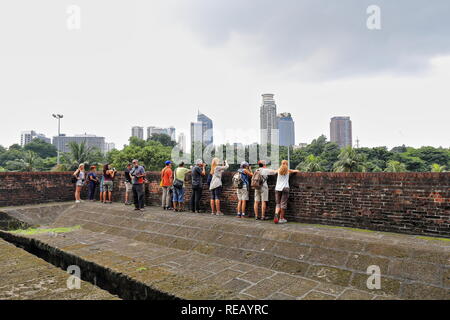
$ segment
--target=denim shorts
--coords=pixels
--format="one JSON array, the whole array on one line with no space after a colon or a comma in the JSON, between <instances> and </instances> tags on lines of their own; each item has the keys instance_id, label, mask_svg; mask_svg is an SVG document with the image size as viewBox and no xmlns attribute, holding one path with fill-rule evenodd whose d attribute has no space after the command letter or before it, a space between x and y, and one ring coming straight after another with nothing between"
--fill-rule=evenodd
<instances>
[{"instance_id":1,"label":"denim shorts","mask_svg":"<svg viewBox=\"0 0 450 320\"><path fill-rule=\"evenodd\" d=\"M218 187L212 190L210 190L211 192L211 200L220 200L220 198L222 191L222 187Z\"/></svg>"},{"instance_id":2,"label":"denim shorts","mask_svg":"<svg viewBox=\"0 0 450 320\"><path fill-rule=\"evenodd\" d=\"M174 186L173 191L173 202L176 202L183 203L184 201L185 188L175 188Z\"/></svg>"}]
</instances>

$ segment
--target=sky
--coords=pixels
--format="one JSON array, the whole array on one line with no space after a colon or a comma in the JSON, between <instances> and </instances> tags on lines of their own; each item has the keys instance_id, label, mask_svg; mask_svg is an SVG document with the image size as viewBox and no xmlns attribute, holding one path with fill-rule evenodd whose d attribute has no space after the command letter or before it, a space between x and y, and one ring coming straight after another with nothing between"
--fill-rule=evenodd
<instances>
[{"instance_id":1,"label":"sky","mask_svg":"<svg viewBox=\"0 0 450 320\"><path fill-rule=\"evenodd\" d=\"M20 142L20 131L33 130L51 136L57 134L57 123L51 113L63 114L62 132L70 135L87 133L102 136L120 148L128 141L132 126L172 126L189 137L191 121L195 121L198 109L214 120L216 142L236 142L251 143L259 140L259 111L263 93L274 93L279 112L290 112L295 120L297 143L310 142L322 134L329 136L330 119L334 116L350 116L353 123L353 138L365 147L406 145L416 147L425 146L450 147L450 94L450 6L447 0L426 1L422 0L278 0L155 0L149 1L89 0L17 0L0 3L0 106L2 117L0 128L0 145L6 146ZM373 13L366 9L372 4L380 8L381 30L371 30L366 26Z\"/></svg>"}]
</instances>

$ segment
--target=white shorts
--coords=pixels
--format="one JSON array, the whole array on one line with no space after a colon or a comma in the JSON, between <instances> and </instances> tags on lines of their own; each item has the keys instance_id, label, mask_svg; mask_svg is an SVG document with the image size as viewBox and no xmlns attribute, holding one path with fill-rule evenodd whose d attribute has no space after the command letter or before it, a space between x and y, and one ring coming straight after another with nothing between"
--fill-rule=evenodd
<instances>
[{"instance_id":1,"label":"white shorts","mask_svg":"<svg viewBox=\"0 0 450 320\"><path fill-rule=\"evenodd\" d=\"M244 187L245 188L239 189L237 189L237 194L239 202L240 201L248 201L249 199L249 194L248 189Z\"/></svg>"},{"instance_id":2,"label":"white shorts","mask_svg":"<svg viewBox=\"0 0 450 320\"><path fill-rule=\"evenodd\" d=\"M132 191L132 184L128 182L123 183L125 184L125 188L127 193Z\"/></svg>"},{"instance_id":3,"label":"white shorts","mask_svg":"<svg viewBox=\"0 0 450 320\"><path fill-rule=\"evenodd\" d=\"M263 202L261 201L268 202L269 200L269 190L268 186L262 186L261 189L255 189L255 201L258 202Z\"/></svg>"}]
</instances>

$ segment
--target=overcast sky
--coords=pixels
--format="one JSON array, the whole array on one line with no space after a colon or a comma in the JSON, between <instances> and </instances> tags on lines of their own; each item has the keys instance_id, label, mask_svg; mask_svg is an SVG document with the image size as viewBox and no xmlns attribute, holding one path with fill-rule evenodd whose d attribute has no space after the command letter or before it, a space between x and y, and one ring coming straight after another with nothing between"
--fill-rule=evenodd
<instances>
[{"instance_id":1,"label":"overcast sky","mask_svg":"<svg viewBox=\"0 0 450 320\"><path fill-rule=\"evenodd\" d=\"M279 112L291 112L296 124L296 142L308 142L322 134L329 136L329 123L332 116L348 116L352 117L354 140L358 137L362 146L428 145L450 147L450 17L450 5L447 0L338 0L154 0L150 1L84 0L16 0L1 2L0 7L0 106L2 113L0 144L6 146L19 142L21 130L35 130L52 137L57 131L57 121L51 117L52 112L64 114L62 129L68 135L87 133L100 135L120 147L127 142L132 126L174 126L189 137L189 123L195 120L198 108L213 119L218 142L254 142L258 141L259 113L262 93L274 93ZM368 6L374 4L381 8L381 30L369 30L366 25ZM66 11L71 4L81 8L80 30L69 30L67 20L74 15Z\"/></svg>"}]
</instances>

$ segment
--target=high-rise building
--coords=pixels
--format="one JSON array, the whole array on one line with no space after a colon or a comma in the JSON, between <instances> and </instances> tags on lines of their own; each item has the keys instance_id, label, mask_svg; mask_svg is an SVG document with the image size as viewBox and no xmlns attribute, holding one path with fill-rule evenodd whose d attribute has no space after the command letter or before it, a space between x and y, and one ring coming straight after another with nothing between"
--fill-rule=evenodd
<instances>
[{"instance_id":1,"label":"high-rise building","mask_svg":"<svg viewBox=\"0 0 450 320\"><path fill-rule=\"evenodd\" d=\"M213 144L214 141L213 136L213 122L210 118L203 114L199 111L197 118L197 122L201 123L202 124L202 128L203 144L206 146Z\"/></svg>"},{"instance_id":2,"label":"high-rise building","mask_svg":"<svg viewBox=\"0 0 450 320\"><path fill-rule=\"evenodd\" d=\"M290 113L282 113L278 115L279 141L280 139L279 145L282 146L291 146L295 145L295 123Z\"/></svg>"},{"instance_id":3,"label":"high-rise building","mask_svg":"<svg viewBox=\"0 0 450 320\"><path fill-rule=\"evenodd\" d=\"M191 143L203 143L203 133L202 129L203 127L201 122L191 122Z\"/></svg>"},{"instance_id":4,"label":"high-rise building","mask_svg":"<svg viewBox=\"0 0 450 320\"><path fill-rule=\"evenodd\" d=\"M187 152L186 147L186 135L184 133L180 133L178 136L178 140L177 142L178 146L183 153L185 153Z\"/></svg>"},{"instance_id":5,"label":"high-rise building","mask_svg":"<svg viewBox=\"0 0 450 320\"><path fill-rule=\"evenodd\" d=\"M109 142L105 143L105 152L109 152L115 149L116 149L115 144L116 143L107 143Z\"/></svg>"},{"instance_id":6,"label":"high-rise building","mask_svg":"<svg viewBox=\"0 0 450 320\"><path fill-rule=\"evenodd\" d=\"M68 136L62 135L53 137L53 144L60 152L65 153L70 152L70 142L74 142L78 144L85 143L87 147L91 147L97 149L103 153L106 151L105 139L104 137L100 137L93 135L84 134L82 135Z\"/></svg>"},{"instance_id":7,"label":"high-rise building","mask_svg":"<svg viewBox=\"0 0 450 320\"><path fill-rule=\"evenodd\" d=\"M278 128L277 109L274 98L274 94L262 94L263 101L260 110L260 120L261 142L262 145L271 144L278 144L279 140L278 135L274 133L277 132Z\"/></svg>"},{"instance_id":8,"label":"high-rise building","mask_svg":"<svg viewBox=\"0 0 450 320\"><path fill-rule=\"evenodd\" d=\"M50 143L51 143L51 139L46 137L45 135L38 133L34 132L36 131L30 130L32 131L25 131L21 132L21 141L20 143L22 147L23 147L35 139L39 139L45 142Z\"/></svg>"},{"instance_id":9,"label":"high-rise building","mask_svg":"<svg viewBox=\"0 0 450 320\"><path fill-rule=\"evenodd\" d=\"M132 132L131 136L134 137L136 137L143 140L144 138L144 129L143 127L135 126L136 127L132 127Z\"/></svg>"},{"instance_id":10,"label":"high-rise building","mask_svg":"<svg viewBox=\"0 0 450 320\"><path fill-rule=\"evenodd\" d=\"M151 138L153 134L165 134L170 136L172 140L172 141L176 141L176 136L175 129L174 127L164 128L163 128L152 126L148 127L147 128L147 139L149 139Z\"/></svg>"},{"instance_id":11,"label":"high-rise building","mask_svg":"<svg viewBox=\"0 0 450 320\"><path fill-rule=\"evenodd\" d=\"M349 146L352 146L352 123L349 117L334 117L331 119L330 130L330 141L338 144L341 148Z\"/></svg>"}]
</instances>

